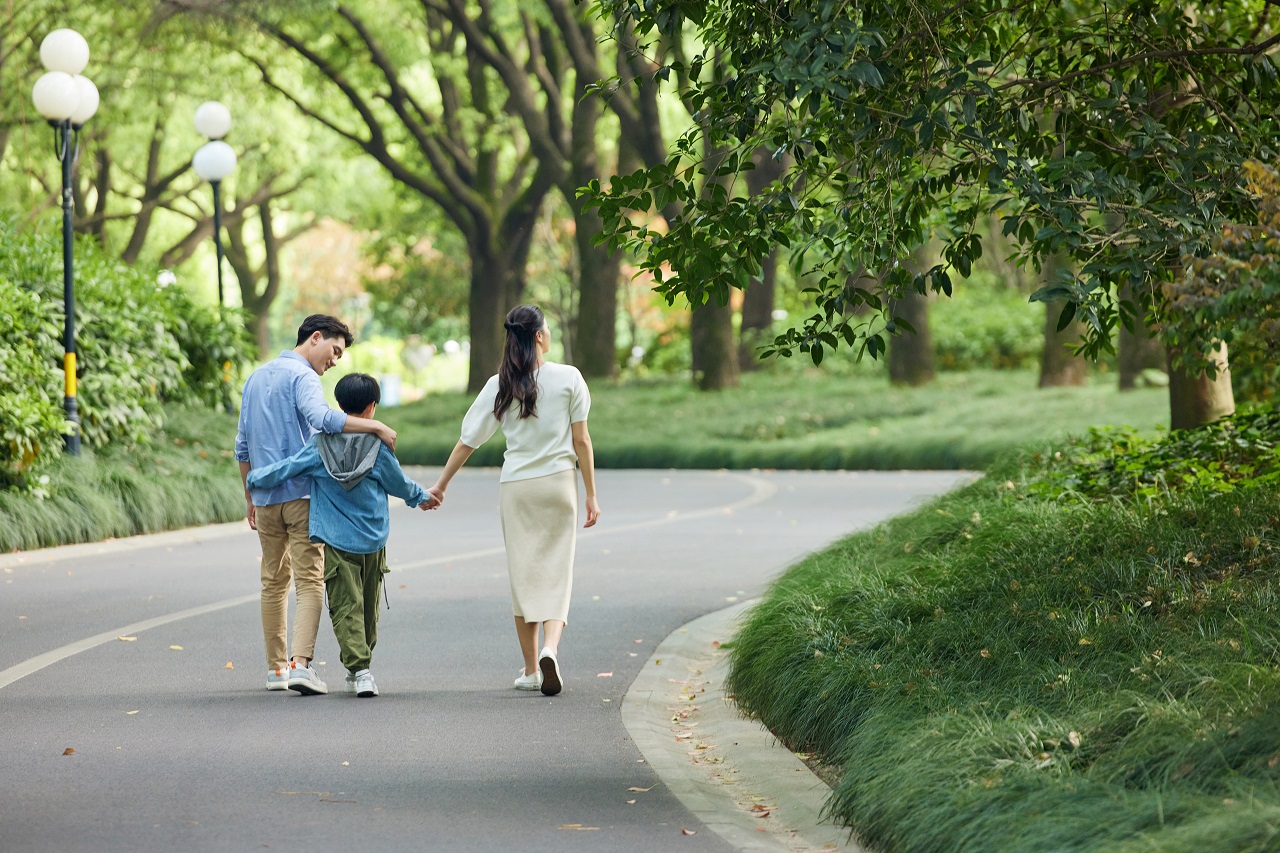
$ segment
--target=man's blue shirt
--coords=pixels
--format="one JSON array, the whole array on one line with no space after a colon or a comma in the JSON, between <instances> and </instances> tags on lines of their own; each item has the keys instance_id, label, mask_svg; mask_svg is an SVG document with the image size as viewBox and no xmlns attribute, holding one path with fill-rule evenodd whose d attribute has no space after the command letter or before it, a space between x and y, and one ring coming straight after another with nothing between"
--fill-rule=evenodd
<instances>
[{"instance_id":1,"label":"man's blue shirt","mask_svg":"<svg viewBox=\"0 0 1280 853\"><path fill-rule=\"evenodd\" d=\"M329 474L318 450L316 437L312 437L301 451L286 459L252 471L247 478L250 485L272 485L304 477L311 481L311 501L309 521L310 538L354 554L372 554L385 547L389 534L388 494L403 499L410 507L416 507L428 497L422 487L405 475L393 453L379 442L377 459L370 473L348 491Z\"/></svg>"},{"instance_id":2,"label":"man's blue shirt","mask_svg":"<svg viewBox=\"0 0 1280 853\"><path fill-rule=\"evenodd\" d=\"M285 459L300 451L311 436L318 432L333 434L343 432L347 415L327 406L319 376L305 358L291 350L287 350L251 374L244 387L235 452L237 461L248 462L254 470ZM299 476L269 488L250 488L250 496L255 506L267 506L307 497L310 493L310 478Z\"/></svg>"}]
</instances>

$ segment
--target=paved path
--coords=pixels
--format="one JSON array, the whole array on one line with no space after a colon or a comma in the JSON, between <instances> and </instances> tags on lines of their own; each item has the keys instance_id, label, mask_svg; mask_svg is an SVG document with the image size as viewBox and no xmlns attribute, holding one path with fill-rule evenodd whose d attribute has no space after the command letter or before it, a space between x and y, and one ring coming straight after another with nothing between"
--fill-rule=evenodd
<instances>
[{"instance_id":1,"label":"paved path","mask_svg":"<svg viewBox=\"0 0 1280 853\"><path fill-rule=\"evenodd\" d=\"M455 480L446 509L429 514L393 507L388 610L383 613L374 667L383 696L365 701L340 693L343 675L330 629L322 622L317 657L334 693L320 698L265 691L257 595L257 539L242 523L0 557L0 851L398 850L725 851L749 846L689 797L689 782L655 769L641 752L646 696L629 698L624 726L624 696L664 638L679 641L681 625L761 594L770 579L804 554L954 486L964 474L601 471L604 519L580 538L574 605L561 652L567 690L554 700L509 689L519 666L497 521L497 471L472 469ZM650 733L670 717L660 701L651 705Z\"/></svg>"}]
</instances>

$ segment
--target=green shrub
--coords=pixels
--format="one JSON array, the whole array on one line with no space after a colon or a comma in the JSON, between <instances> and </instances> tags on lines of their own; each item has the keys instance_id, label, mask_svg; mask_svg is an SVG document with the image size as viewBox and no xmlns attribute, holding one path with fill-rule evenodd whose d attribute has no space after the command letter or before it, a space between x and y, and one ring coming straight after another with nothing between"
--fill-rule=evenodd
<instances>
[{"instance_id":1,"label":"green shrub","mask_svg":"<svg viewBox=\"0 0 1280 853\"><path fill-rule=\"evenodd\" d=\"M952 298L939 300L930 312L930 329L934 343L936 366L942 370L997 369L1013 369L1032 366L1038 361L1043 345L1043 307L1028 303L1026 295L1013 288L976 280L959 285Z\"/></svg>"},{"instance_id":2,"label":"green shrub","mask_svg":"<svg viewBox=\"0 0 1280 853\"><path fill-rule=\"evenodd\" d=\"M733 642L729 685L742 709L758 717L792 748L820 752L844 770L827 809L879 850L1067 850L1132 851L1273 850L1280 837L1280 748L1274 710L1280 698L1280 629L1275 618L1280 560L1279 482L1260 473L1274 462L1267 416L1131 445L1138 468L1097 480L1096 499L1083 500L1061 483L1094 475L1097 461L1070 448L1025 455L991 470L983 480L809 558L777 580ZM1195 467L1214 472L1209 479L1181 476Z\"/></svg>"},{"instance_id":3,"label":"green shrub","mask_svg":"<svg viewBox=\"0 0 1280 853\"><path fill-rule=\"evenodd\" d=\"M245 335L235 317L221 319L208 307L196 305L182 290L157 288L152 271L126 265L103 254L95 242L79 240L75 258L77 398L84 444L98 448L115 441L144 442L164 421L164 402L218 401L224 396L223 363L243 361ZM0 466L6 486L27 484L42 465L61 453L65 422L61 413L63 397L63 277L60 235L23 233L0 221L0 314L6 321L0 329L0 354L7 404L0 409Z\"/></svg>"},{"instance_id":4,"label":"green shrub","mask_svg":"<svg viewBox=\"0 0 1280 853\"><path fill-rule=\"evenodd\" d=\"M1096 499L1152 499L1173 491L1196 489L1213 494L1280 482L1280 410L1264 409L1249 413L1240 413L1196 429L1165 433L1153 439L1127 429L1091 429L1087 440L1072 440L1055 457L1045 460L1048 466L1032 488L1039 494L1054 498L1071 492Z\"/></svg>"}]
</instances>

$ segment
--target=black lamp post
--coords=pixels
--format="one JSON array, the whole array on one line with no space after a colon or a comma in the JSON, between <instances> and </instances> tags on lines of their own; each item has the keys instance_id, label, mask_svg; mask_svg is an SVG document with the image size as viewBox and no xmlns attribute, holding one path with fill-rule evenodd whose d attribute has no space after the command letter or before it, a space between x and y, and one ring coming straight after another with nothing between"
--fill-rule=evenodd
<instances>
[{"instance_id":1,"label":"black lamp post","mask_svg":"<svg viewBox=\"0 0 1280 853\"><path fill-rule=\"evenodd\" d=\"M37 110L54 128L56 153L61 164L62 176L64 312L64 405L68 427L65 438L68 454L80 454L80 421L78 412L73 263L73 212L74 190L72 170L77 151L77 135L80 128L95 114L99 104L98 91L92 82L79 74L88 63L89 49L84 38L75 30L59 29L48 34L41 43L40 56L47 71L35 84L32 95Z\"/></svg>"},{"instance_id":2,"label":"black lamp post","mask_svg":"<svg viewBox=\"0 0 1280 853\"><path fill-rule=\"evenodd\" d=\"M201 179L209 181L213 189L214 209L214 236L217 260L218 304L221 313L224 303L223 272L223 252L221 236L222 204L220 194L220 182L229 175L236 165L235 151L222 139L231 129L231 117L227 108L219 102L209 101L200 105L195 112L195 123L197 130L211 140L197 151L193 159L193 168Z\"/></svg>"}]
</instances>

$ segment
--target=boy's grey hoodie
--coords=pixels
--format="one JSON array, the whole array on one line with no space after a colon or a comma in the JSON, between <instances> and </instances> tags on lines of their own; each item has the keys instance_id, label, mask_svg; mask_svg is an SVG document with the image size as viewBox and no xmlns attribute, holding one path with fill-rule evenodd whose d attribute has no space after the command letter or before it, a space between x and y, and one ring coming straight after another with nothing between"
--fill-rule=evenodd
<instances>
[{"instance_id":1,"label":"boy's grey hoodie","mask_svg":"<svg viewBox=\"0 0 1280 853\"><path fill-rule=\"evenodd\" d=\"M266 487L302 475L311 477L310 538L355 554L373 554L385 546L389 533L388 494L403 499L413 508L428 499L420 485L406 477L394 455L374 435L352 434L317 434L298 452L289 458L251 471L247 483L252 487Z\"/></svg>"}]
</instances>

